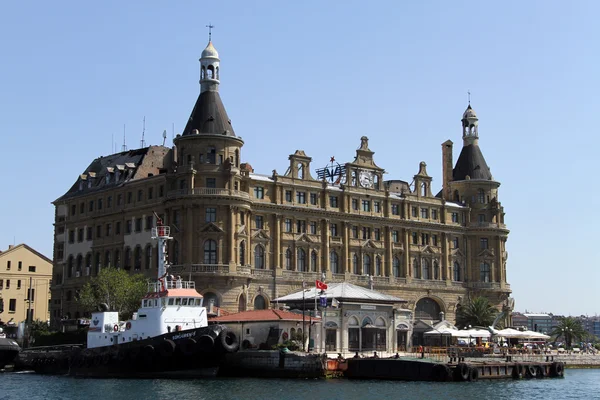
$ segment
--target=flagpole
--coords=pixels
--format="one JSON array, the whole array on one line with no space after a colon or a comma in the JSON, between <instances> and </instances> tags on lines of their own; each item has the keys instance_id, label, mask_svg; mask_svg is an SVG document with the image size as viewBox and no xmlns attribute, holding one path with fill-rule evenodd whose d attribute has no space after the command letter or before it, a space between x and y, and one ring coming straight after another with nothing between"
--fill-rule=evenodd
<instances>
[{"instance_id":1,"label":"flagpole","mask_svg":"<svg viewBox=\"0 0 600 400\"><path fill-rule=\"evenodd\" d=\"M302 286L303 300L302 306L303 314L303 319L302 324L303 322L302 337L303 349L304 353L306 351L305 334L305 290L306 284L303 280Z\"/></svg>"}]
</instances>

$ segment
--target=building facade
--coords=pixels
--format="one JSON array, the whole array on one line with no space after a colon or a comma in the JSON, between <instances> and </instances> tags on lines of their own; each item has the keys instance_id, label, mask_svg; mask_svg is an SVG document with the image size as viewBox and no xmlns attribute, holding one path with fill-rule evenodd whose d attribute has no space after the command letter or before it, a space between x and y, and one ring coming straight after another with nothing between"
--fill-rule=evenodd
<instances>
[{"instance_id":1,"label":"building facade","mask_svg":"<svg viewBox=\"0 0 600 400\"><path fill-rule=\"evenodd\" d=\"M28 316L30 321L38 320L49 321L49 305L52 274L52 261L25 244L20 244L15 246L10 245L7 251L0 252L0 296L3 307L0 307L0 322L4 324L17 324L22 321L26 321Z\"/></svg>"},{"instance_id":2,"label":"building facade","mask_svg":"<svg viewBox=\"0 0 600 400\"><path fill-rule=\"evenodd\" d=\"M453 143L449 140L442 144L443 174L441 191L437 195L432 192L432 180L423 161L411 181L383 179L384 169L377 165L367 137L362 137L353 160L314 171L311 158L301 149L289 155L289 167L283 175L274 170L268 175L255 173L249 162L242 162L243 141L235 132L219 94L221 58L210 42L200 57L200 93L184 131L175 137L173 147L154 146L110 155L94 160L65 195L56 200L54 271L51 312L53 320L78 318L84 314L75 301L78 289L102 268L110 265L152 275L156 274L156 245L149 236L157 215L170 226L173 238L168 251L173 272L195 280L206 301L233 312L268 307L271 300L298 290L304 282L323 278L329 282L349 282L365 286L372 281L376 290L406 299L415 319L437 321L441 311L452 321L458 305L472 295L483 294L510 316L510 287L506 281L506 241L509 232L504 223L504 211L498 196L499 181L494 180L478 145L478 119L470 104L462 116L462 148L457 161L453 163Z\"/></svg>"}]
</instances>

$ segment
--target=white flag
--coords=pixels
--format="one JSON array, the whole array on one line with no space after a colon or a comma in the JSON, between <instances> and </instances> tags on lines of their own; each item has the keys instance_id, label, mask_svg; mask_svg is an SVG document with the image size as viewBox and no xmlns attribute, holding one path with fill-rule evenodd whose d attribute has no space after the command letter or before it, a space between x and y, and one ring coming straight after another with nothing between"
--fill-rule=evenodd
<instances>
[{"instance_id":1,"label":"white flag","mask_svg":"<svg viewBox=\"0 0 600 400\"><path fill-rule=\"evenodd\" d=\"M331 303L332 307L336 307L336 309L339 305L339 301L338 303L337 299L333 298Z\"/></svg>"}]
</instances>

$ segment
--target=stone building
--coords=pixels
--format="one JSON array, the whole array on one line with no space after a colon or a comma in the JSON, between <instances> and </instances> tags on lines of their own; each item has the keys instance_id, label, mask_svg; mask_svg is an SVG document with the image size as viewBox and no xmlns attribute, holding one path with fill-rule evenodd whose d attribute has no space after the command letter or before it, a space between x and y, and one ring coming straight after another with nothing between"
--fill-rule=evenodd
<instances>
[{"instance_id":1,"label":"stone building","mask_svg":"<svg viewBox=\"0 0 600 400\"><path fill-rule=\"evenodd\" d=\"M10 245L6 251L0 251L0 296L3 306L0 310L0 322L11 325L27 320L28 313L31 321L40 320L46 322L49 318L49 304L52 273L52 261L26 244L20 244L15 246Z\"/></svg>"},{"instance_id":2,"label":"stone building","mask_svg":"<svg viewBox=\"0 0 600 400\"><path fill-rule=\"evenodd\" d=\"M272 299L297 291L303 283L323 278L328 282L348 282L365 286L372 280L375 290L405 299L415 318L432 324L442 312L452 321L458 304L474 293L486 295L499 309L509 302L510 287L506 281L506 240L509 232L504 223L504 211L498 196L499 181L494 180L478 145L478 118L470 104L462 116L462 149L455 165L453 161L453 143L449 139L441 145L443 164L442 190L436 195L424 161L411 181L383 179L384 169L377 165L367 137L362 137L353 160L315 171L311 157L301 149L289 155L289 167L283 175L275 171L267 175L255 173L249 162L242 162L243 139L235 132L219 94L220 58L210 42L200 57L200 93L184 131L174 139L173 147L153 146L101 157L93 161L62 198L56 199L54 269L51 309L53 321L84 316L76 301L77 290L103 267L110 266L156 275L156 245L150 238L150 229L158 215L172 228L169 255L173 273L195 280L206 300L232 312L266 308Z\"/></svg>"}]
</instances>

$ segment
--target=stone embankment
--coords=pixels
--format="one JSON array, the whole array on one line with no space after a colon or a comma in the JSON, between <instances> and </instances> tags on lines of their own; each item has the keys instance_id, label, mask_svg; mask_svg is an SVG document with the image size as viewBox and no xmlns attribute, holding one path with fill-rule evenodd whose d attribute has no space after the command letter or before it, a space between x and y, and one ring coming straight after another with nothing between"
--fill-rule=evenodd
<instances>
[{"instance_id":1,"label":"stone embankment","mask_svg":"<svg viewBox=\"0 0 600 400\"><path fill-rule=\"evenodd\" d=\"M326 356L317 354L308 354L300 352L260 351L254 351L253 350L227 354L219 368L219 376L240 376L247 377L316 378L325 377Z\"/></svg>"},{"instance_id":2,"label":"stone embankment","mask_svg":"<svg viewBox=\"0 0 600 400\"><path fill-rule=\"evenodd\" d=\"M552 355L513 355L512 360L517 362L522 361L545 361L548 356L551 361L557 361L564 362L566 368L600 368L600 354L554 354Z\"/></svg>"}]
</instances>

